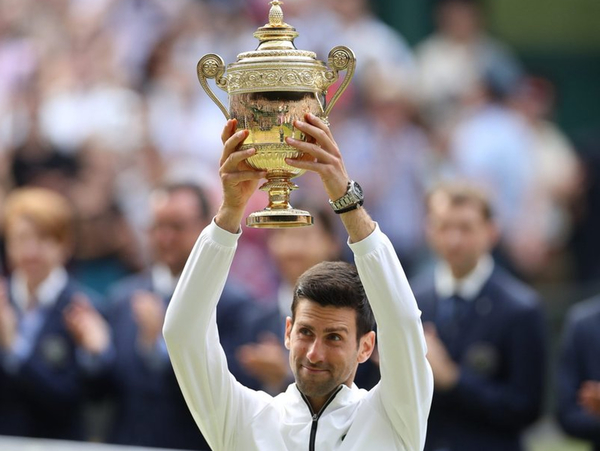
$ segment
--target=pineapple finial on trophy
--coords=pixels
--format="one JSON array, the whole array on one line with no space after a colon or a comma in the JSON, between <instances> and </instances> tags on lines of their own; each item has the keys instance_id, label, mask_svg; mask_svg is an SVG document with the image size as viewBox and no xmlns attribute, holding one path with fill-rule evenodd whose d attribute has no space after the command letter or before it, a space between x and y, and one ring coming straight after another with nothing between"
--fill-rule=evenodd
<instances>
[{"instance_id":1,"label":"pineapple finial on trophy","mask_svg":"<svg viewBox=\"0 0 600 451\"><path fill-rule=\"evenodd\" d=\"M271 6L269 13L269 25L273 27L280 27L284 25L283 16L283 12L281 6L284 3L278 0L274 0L270 2Z\"/></svg>"}]
</instances>

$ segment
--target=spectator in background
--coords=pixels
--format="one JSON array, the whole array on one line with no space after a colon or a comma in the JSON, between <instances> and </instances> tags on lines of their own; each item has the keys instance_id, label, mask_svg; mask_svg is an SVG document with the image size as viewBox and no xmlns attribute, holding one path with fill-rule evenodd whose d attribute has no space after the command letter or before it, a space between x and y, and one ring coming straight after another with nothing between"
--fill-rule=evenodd
<instances>
[{"instance_id":1,"label":"spectator in background","mask_svg":"<svg viewBox=\"0 0 600 451\"><path fill-rule=\"evenodd\" d=\"M346 166L362 181L371 216L385 229L403 263L404 270L412 277L420 259L427 253L423 228L425 210L422 201L433 176L431 166L432 152L427 133L419 123L414 94L414 82L396 66L382 63L373 64L364 70L363 77L356 82L363 107L362 114L343 120L336 128L339 132L338 144L345 149Z\"/></svg>"},{"instance_id":2,"label":"spectator in background","mask_svg":"<svg viewBox=\"0 0 600 451\"><path fill-rule=\"evenodd\" d=\"M361 63L357 70L357 75L360 79L362 70L374 64L390 64L405 71L405 75L414 73L415 65L411 49L402 35L373 14L368 0L347 0L342 2L334 0L327 0L323 3L337 16L337 20L332 23L330 37L336 41L334 45L342 43L352 49Z\"/></svg>"},{"instance_id":3,"label":"spectator in background","mask_svg":"<svg viewBox=\"0 0 600 451\"><path fill-rule=\"evenodd\" d=\"M563 340L559 363L557 383L558 407L558 420L564 431L568 434L591 443L594 451L600 451L600 297L596 297L571 307L563 335Z\"/></svg>"},{"instance_id":4,"label":"spectator in background","mask_svg":"<svg viewBox=\"0 0 600 451\"><path fill-rule=\"evenodd\" d=\"M52 144L41 126L38 113L41 93L36 85L32 85L30 90L14 94L16 99L20 99L25 110L16 115L18 120L13 121L14 135L24 137L13 141L8 149L8 158L11 175L8 179L17 187L32 186L44 187L63 194L71 201L75 211L74 254L69 263L69 270L74 277L88 287L103 295L109 283L141 266L140 243L134 235L128 219L114 200L116 189L116 168L121 166L114 152L101 145L99 141L88 141L83 145L70 149Z\"/></svg>"},{"instance_id":5,"label":"spectator in background","mask_svg":"<svg viewBox=\"0 0 600 451\"><path fill-rule=\"evenodd\" d=\"M518 85L515 93L511 99L512 106L525 120L530 132L530 142L529 151L533 160L533 171L530 175L532 181L532 197L525 220L521 222L520 229L533 228L533 232L524 234L525 238L513 250L513 254L519 252L513 260L518 266L519 271L528 277L543 276L550 277L554 280L566 277L563 260L568 257L567 248L575 221L575 215L582 199L584 180L582 163L571 141L552 120L551 116L554 108L555 98L555 90L551 82L542 78L526 77Z\"/></svg>"},{"instance_id":6,"label":"spectator in background","mask_svg":"<svg viewBox=\"0 0 600 451\"><path fill-rule=\"evenodd\" d=\"M448 154L450 169L447 179L467 180L486 192L496 215L496 221L501 233L501 242L499 248L510 269L519 268L520 246L529 239L533 239L541 232L528 220L535 197L535 160L531 150L532 144L531 130L525 120L508 105L508 101L517 85L518 79L506 79L491 70L476 87L472 97L470 107L449 131Z\"/></svg>"},{"instance_id":7,"label":"spectator in background","mask_svg":"<svg viewBox=\"0 0 600 451\"><path fill-rule=\"evenodd\" d=\"M490 254L498 236L498 230L493 220L489 201L477 190L467 185L447 184L433 189L427 198L428 216L427 230L429 241L439 258L434 272L421 275L412 284L422 315L428 347L428 358L433 371L435 388L427 435L425 451L517 451L523 449L520 442L522 432L537 419L541 412L544 387L546 340L542 309L538 295L495 264Z\"/></svg>"},{"instance_id":8,"label":"spectator in background","mask_svg":"<svg viewBox=\"0 0 600 451\"><path fill-rule=\"evenodd\" d=\"M513 78L520 72L520 65L507 47L487 34L484 28L481 7L477 0L439 0L436 9L436 32L416 47L415 51L420 83L420 96L424 113L428 121L436 126L446 123L462 110L463 104L490 71L502 79Z\"/></svg>"},{"instance_id":9,"label":"spectator in background","mask_svg":"<svg viewBox=\"0 0 600 451\"><path fill-rule=\"evenodd\" d=\"M196 185L181 183L166 186L153 192L150 204L152 223L150 231L150 240L152 251L152 265L147 271L126 278L111 288L109 298L111 307L108 316L112 334L103 349L87 350L96 355L96 372L103 368L109 396L114 394L115 414L107 441L118 444L170 448L203 450L208 449L186 406L171 367L161 332L166 308L185 263L199 233L211 220L211 210L205 191ZM240 290L228 285L221 299L217 313L217 322L230 369L237 379L252 387L258 387L257 382L246 374L234 358L236 349L250 340L248 318L260 316L256 311L259 307ZM93 327L102 329L102 318L88 309L80 308L77 313L81 320L74 327Z\"/></svg>"},{"instance_id":10,"label":"spectator in background","mask_svg":"<svg viewBox=\"0 0 600 451\"><path fill-rule=\"evenodd\" d=\"M78 358L79 346L67 326L72 310L84 304L93 311L87 297L92 295L68 274L64 266L72 251L73 237L73 212L67 200L55 192L40 188L21 188L12 192L7 198L4 210L4 227L10 274L7 280L0 283L0 435L16 435L62 439L82 439L81 405L85 394L85 376Z\"/></svg>"}]
</instances>

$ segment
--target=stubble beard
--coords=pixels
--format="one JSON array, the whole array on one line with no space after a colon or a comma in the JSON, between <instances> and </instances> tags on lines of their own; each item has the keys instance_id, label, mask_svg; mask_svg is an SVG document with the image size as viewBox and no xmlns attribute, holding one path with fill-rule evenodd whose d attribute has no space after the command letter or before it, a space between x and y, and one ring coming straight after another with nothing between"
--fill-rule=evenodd
<instances>
[{"instance_id":1,"label":"stubble beard","mask_svg":"<svg viewBox=\"0 0 600 451\"><path fill-rule=\"evenodd\" d=\"M295 375L296 383L300 391L307 397L312 398L328 397L340 384L336 382L332 374L328 371L322 374L312 376L305 374L307 370L301 366L298 366Z\"/></svg>"}]
</instances>

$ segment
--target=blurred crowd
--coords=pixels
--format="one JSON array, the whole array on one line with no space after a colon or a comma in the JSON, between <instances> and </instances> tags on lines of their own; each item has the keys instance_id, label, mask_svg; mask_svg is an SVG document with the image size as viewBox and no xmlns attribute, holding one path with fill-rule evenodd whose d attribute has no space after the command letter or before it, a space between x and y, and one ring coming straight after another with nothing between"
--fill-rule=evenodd
<instances>
[{"instance_id":1,"label":"blurred crowd","mask_svg":"<svg viewBox=\"0 0 600 451\"><path fill-rule=\"evenodd\" d=\"M227 63L235 62L237 54L257 47L252 32L266 22L269 4L265 1L170 1L52 0L43 2L2 0L0 32L0 163L3 196L15 187L29 185L49 187L67 196L77 209L78 239L74 259L82 280L101 292L115 278L143 267L147 260L145 229L149 222L147 195L165 180L195 180L213 193L218 185L217 169L223 116L197 83L195 65L204 53L219 53ZM523 277L570 276L561 264L577 214L583 187L582 168L572 143L551 119L556 95L552 82L527 74L511 50L486 32L483 14L473 2L442 2L436 10L436 32L411 49L401 35L372 14L366 1L297 1L284 5L285 20L298 29L297 48L315 50L319 59L327 61L327 52L336 45L347 45L357 54L357 74L329 118L352 175L364 184L370 211L389 233L406 266L417 268L426 258L422 227L424 191L441 179L469 177L493 195L504 234L502 255ZM248 253L269 267L263 251L263 233L251 232L248 238ZM274 283L273 271L265 269L250 288L262 296ZM306 177L297 196L310 195L310 177ZM253 206L262 209L262 197ZM225 101L227 95L214 88Z\"/></svg>"},{"instance_id":2,"label":"blurred crowd","mask_svg":"<svg viewBox=\"0 0 600 451\"><path fill-rule=\"evenodd\" d=\"M101 312L111 311L110 289L126 277L154 267L157 226L152 194L166 185L195 183L206 193L209 213L218 204L220 135L226 119L203 91L196 77L196 63L205 53L218 53L228 63L235 62L237 54L257 48L252 33L267 21L269 4L264 0L0 0L0 205L19 188L38 187L62 195L74 210L74 224L63 264L70 275L94 294L77 308L86 312L88 301ZM298 30L297 48L315 51L324 62L330 49L339 44L352 48L357 58L357 73L328 118L351 176L362 184L366 195L365 206L391 239L409 276L432 263L425 237L425 194L440 181L470 180L491 198L502 236L494 255L518 277L531 283L548 280L569 282L576 277L569 244L584 207L585 171L572 142L552 119L557 95L553 81L528 73L510 48L487 32L484 15L476 1L444 0L435 5L435 31L414 47L370 10L367 0L290 0L283 5L284 20ZM282 266L269 250L268 231L245 228L231 279L264 308L276 306ZM296 180L300 188L291 198L327 204L309 173ZM7 258L9 244L3 239L1 272L8 277L16 265ZM265 193L257 193L252 209L266 206ZM71 315L73 338L78 335L75 314ZM251 360L251 350L245 349L245 360ZM216 93L226 102L226 93Z\"/></svg>"}]
</instances>

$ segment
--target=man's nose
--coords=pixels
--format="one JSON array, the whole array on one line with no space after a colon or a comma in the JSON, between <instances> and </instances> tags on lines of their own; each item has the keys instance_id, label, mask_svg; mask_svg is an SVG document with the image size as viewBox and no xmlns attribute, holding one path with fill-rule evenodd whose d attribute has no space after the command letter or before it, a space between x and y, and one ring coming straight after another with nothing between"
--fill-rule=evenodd
<instances>
[{"instance_id":1,"label":"man's nose","mask_svg":"<svg viewBox=\"0 0 600 451\"><path fill-rule=\"evenodd\" d=\"M307 354L307 358L309 362L315 364L324 361L324 347L322 341L319 339L315 338L311 344L308 350Z\"/></svg>"},{"instance_id":2,"label":"man's nose","mask_svg":"<svg viewBox=\"0 0 600 451\"><path fill-rule=\"evenodd\" d=\"M462 242L462 237L463 239L461 232L457 230L452 230L447 233L446 238L447 244L452 247L455 248L460 246Z\"/></svg>"}]
</instances>

